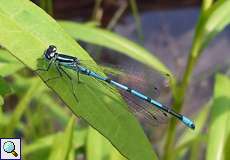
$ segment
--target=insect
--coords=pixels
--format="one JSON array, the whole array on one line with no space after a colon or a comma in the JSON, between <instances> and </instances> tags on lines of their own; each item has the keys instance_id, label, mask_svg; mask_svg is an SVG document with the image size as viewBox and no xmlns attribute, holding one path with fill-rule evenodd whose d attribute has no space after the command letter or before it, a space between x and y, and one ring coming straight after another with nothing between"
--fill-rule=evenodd
<instances>
[{"instance_id":1,"label":"insect","mask_svg":"<svg viewBox=\"0 0 230 160\"><path fill-rule=\"evenodd\" d=\"M70 69L76 72L79 80L80 73L81 74L86 75L90 77L94 78L107 84L117 88L126 92L146 102L152 106L166 114L167 113L171 115L176 118L182 122L188 127L192 129L195 129L195 125L192 120L191 120L185 116L180 114L176 112L172 109L168 107L138 91L118 82L111 79L105 76L103 76L84 66L81 62L81 60L76 57L71 56L57 52L57 48L53 45L51 45L45 50L44 54L44 58L49 62L48 65L47 69L44 70L47 71L49 70L53 63L56 67L60 75L64 73L71 81L71 78L68 74L63 68L63 67L69 69ZM73 93L76 99L77 99L76 95L77 94ZM72 85L73 87L73 85L72 81Z\"/></svg>"}]
</instances>

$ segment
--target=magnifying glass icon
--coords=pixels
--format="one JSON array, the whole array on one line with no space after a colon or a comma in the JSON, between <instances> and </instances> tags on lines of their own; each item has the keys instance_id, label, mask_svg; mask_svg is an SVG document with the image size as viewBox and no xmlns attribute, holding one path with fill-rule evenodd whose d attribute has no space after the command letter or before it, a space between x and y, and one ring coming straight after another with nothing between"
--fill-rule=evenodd
<instances>
[{"instance_id":1,"label":"magnifying glass icon","mask_svg":"<svg viewBox=\"0 0 230 160\"><path fill-rule=\"evenodd\" d=\"M15 146L13 142L9 141L8 141L4 143L3 146L3 150L8 153L10 153L14 155L16 158L18 155L18 154L15 150Z\"/></svg>"}]
</instances>

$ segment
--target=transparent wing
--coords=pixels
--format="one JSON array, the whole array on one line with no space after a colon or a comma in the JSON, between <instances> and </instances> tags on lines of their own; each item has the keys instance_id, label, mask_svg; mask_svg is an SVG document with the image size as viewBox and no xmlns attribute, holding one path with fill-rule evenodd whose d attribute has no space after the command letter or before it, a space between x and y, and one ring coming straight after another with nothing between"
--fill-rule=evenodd
<instances>
[{"instance_id":1,"label":"transparent wing","mask_svg":"<svg viewBox=\"0 0 230 160\"><path fill-rule=\"evenodd\" d=\"M133 113L139 120L142 123L147 123L152 127L157 126L160 124L166 124L170 116L166 113L165 112L158 109L154 106L142 100L140 100L127 92L122 90L120 90L117 93L117 89L102 81L96 80L96 83L99 83L103 85L115 94L119 94L119 92L122 96L126 101L127 102L129 107L129 111Z\"/></svg>"},{"instance_id":2,"label":"transparent wing","mask_svg":"<svg viewBox=\"0 0 230 160\"><path fill-rule=\"evenodd\" d=\"M81 65L91 70L92 71L99 73L103 72L104 73L110 78L114 80L116 80L120 83L124 84L131 87L134 86L139 90L148 90L152 97L154 98L158 98L160 95L160 91L158 87L153 84L151 86L153 87L149 87L149 85L147 81L148 80L143 77L145 76L129 73L125 72L125 70L122 70L121 67L117 66L111 65L106 64L106 66L99 65L95 65L95 63L90 63L90 60L81 60ZM138 85L138 86L136 85L137 83Z\"/></svg>"},{"instance_id":3,"label":"transparent wing","mask_svg":"<svg viewBox=\"0 0 230 160\"><path fill-rule=\"evenodd\" d=\"M152 127L160 125L165 124L167 123L169 118L170 118L170 115L163 111L150 104L147 102L140 100L135 97L125 94L127 93L122 93L123 96L129 105L129 108L132 113L138 118L141 123L147 123Z\"/></svg>"},{"instance_id":4,"label":"transparent wing","mask_svg":"<svg viewBox=\"0 0 230 160\"><path fill-rule=\"evenodd\" d=\"M148 103L142 100L140 100L129 93L125 91L121 90L119 90L119 91L128 104L129 108L129 111L133 113L140 121L142 123L147 123L151 126L157 126L160 124L165 124L167 123L170 116L165 112ZM137 89L140 90L145 90L145 87L148 87L147 83L146 85L146 80L141 77L143 76L138 75L134 75L128 74L121 70L114 67L108 66L110 67L104 66L98 66L93 64L95 63L89 63L89 61L83 61L85 60L81 61L81 65L95 72L100 73L102 71L108 74L108 76L119 80L117 81L128 86L135 86L140 85L142 86ZM101 81L95 79L96 83L99 83L103 85L115 94L118 94L117 89L110 85L105 82ZM154 86L151 90L153 97L153 98L158 97L160 93L158 88Z\"/></svg>"},{"instance_id":5,"label":"transparent wing","mask_svg":"<svg viewBox=\"0 0 230 160\"><path fill-rule=\"evenodd\" d=\"M109 65L110 64L98 65L96 64L90 60L80 60L80 64L85 67L95 72L101 73L102 72L109 75L114 76L118 75L122 75L126 74L122 69L117 66Z\"/></svg>"}]
</instances>

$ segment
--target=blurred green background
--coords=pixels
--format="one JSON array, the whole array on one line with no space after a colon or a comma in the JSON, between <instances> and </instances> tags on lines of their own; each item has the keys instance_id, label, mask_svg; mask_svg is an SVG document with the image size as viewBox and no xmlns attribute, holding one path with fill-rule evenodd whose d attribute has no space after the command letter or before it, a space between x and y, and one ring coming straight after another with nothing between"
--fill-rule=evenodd
<instances>
[{"instance_id":1,"label":"blurred green background","mask_svg":"<svg viewBox=\"0 0 230 160\"><path fill-rule=\"evenodd\" d=\"M24 0L1 0L0 5L0 132L0 137L22 137L22 153L23 159L36 160L40 159L71 160L121 160L128 159L135 160L162 159L166 160L173 159L230 159L230 129L229 125L230 121L230 56L229 52L230 32L228 25L230 21L230 0L205 0L201 2L197 0L172 1L168 0L161 1L139 0L46 0L35 0L31 2ZM170 119L166 122L153 126L144 120L140 119L141 128L134 118L127 112L125 102L119 99L119 105L114 101L106 99L105 93L92 94L95 99L91 99L90 91L80 87L81 93L80 101L91 101L77 106L71 97L64 84L60 82L46 86L38 75L33 72L36 68L36 59L42 56L45 47L52 43L64 51L89 60L93 59L97 63L116 73L120 69L122 73L115 76L119 81L141 90L147 94L154 96L153 90L156 85L160 92L158 100L194 120L196 127L194 131L182 125L175 119ZM104 103L95 103L96 99L101 99ZM127 74L132 75L134 78L126 78ZM72 38L82 46L79 47ZM46 13L38 8L42 8ZM79 115L82 119L74 115Z\"/></svg>"}]
</instances>

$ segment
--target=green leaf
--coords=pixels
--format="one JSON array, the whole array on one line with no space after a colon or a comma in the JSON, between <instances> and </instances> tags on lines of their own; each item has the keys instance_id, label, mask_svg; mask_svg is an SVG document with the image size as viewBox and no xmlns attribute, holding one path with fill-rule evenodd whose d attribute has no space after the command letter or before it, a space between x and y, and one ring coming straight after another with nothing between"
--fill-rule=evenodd
<instances>
[{"instance_id":1,"label":"green leaf","mask_svg":"<svg viewBox=\"0 0 230 160\"><path fill-rule=\"evenodd\" d=\"M4 124L5 120L5 115L4 117L3 113L4 97L12 93L12 91L13 91L11 87L6 81L3 77L0 76L0 118L1 116L0 121L1 121L0 123Z\"/></svg>"},{"instance_id":2,"label":"green leaf","mask_svg":"<svg viewBox=\"0 0 230 160\"><path fill-rule=\"evenodd\" d=\"M5 133L4 131L6 137L11 137L13 134L14 129L15 129L19 122L26 109L29 105L29 103L33 97L35 95L38 88L41 82L39 79L35 79L32 83L29 89L28 90L17 105L16 108L13 113L8 123L8 124L5 129Z\"/></svg>"},{"instance_id":3,"label":"green leaf","mask_svg":"<svg viewBox=\"0 0 230 160\"><path fill-rule=\"evenodd\" d=\"M0 75L4 77L8 76L24 67L25 66L21 63L6 50L2 49L0 49Z\"/></svg>"},{"instance_id":4,"label":"green leaf","mask_svg":"<svg viewBox=\"0 0 230 160\"><path fill-rule=\"evenodd\" d=\"M230 145L229 147L230 141L230 133L227 138L226 136L226 139L224 147L224 153L225 159L228 159L226 160L230 159Z\"/></svg>"},{"instance_id":5,"label":"green leaf","mask_svg":"<svg viewBox=\"0 0 230 160\"><path fill-rule=\"evenodd\" d=\"M194 122L196 123L196 129L193 131L189 130L185 130L185 131L178 140L176 144L176 154L180 154L180 156L184 155L185 151L188 149L189 145L187 144L192 143L193 143L193 141L199 138L202 134L203 129L206 125L209 113L210 113L210 109L212 104L212 101L208 102L208 103L201 107L202 108L200 112L199 111L199 115L195 118Z\"/></svg>"},{"instance_id":6,"label":"green leaf","mask_svg":"<svg viewBox=\"0 0 230 160\"><path fill-rule=\"evenodd\" d=\"M4 104L4 100L3 97L0 95L0 107L2 107L3 104ZM1 108L0 110L2 110ZM2 112L0 111L0 112ZM1 114L0 115L1 115Z\"/></svg>"},{"instance_id":7,"label":"green leaf","mask_svg":"<svg viewBox=\"0 0 230 160\"><path fill-rule=\"evenodd\" d=\"M109 153L108 154L109 148L109 142L100 134L97 131L90 127L88 130L87 142L86 146L87 152L86 150L87 156L87 160L95 160L108 159ZM98 149L95 149L95 145L96 147Z\"/></svg>"},{"instance_id":8,"label":"green leaf","mask_svg":"<svg viewBox=\"0 0 230 160\"><path fill-rule=\"evenodd\" d=\"M224 153L226 150L226 146L224 145L228 145L228 152L229 150L229 144L227 144L230 134L230 125L229 127L230 121L230 78L223 75L217 75L214 90L214 100L213 105L211 111L211 122L210 127L208 131L209 136L208 140L207 153L206 155L207 159L212 160L218 160L225 159L225 155Z\"/></svg>"},{"instance_id":9,"label":"green leaf","mask_svg":"<svg viewBox=\"0 0 230 160\"><path fill-rule=\"evenodd\" d=\"M110 142L106 139L101 134L91 127L88 130L87 142L86 146L87 152L86 150L87 156L87 160L100 160L104 159L109 160L125 160L125 158L114 148ZM95 146L97 146L97 149L95 149Z\"/></svg>"},{"instance_id":10,"label":"green leaf","mask_svg":"<svg viewBox=\"0 0 230 160\"><path fill-rule=\"evenodd\" d=\"M208 18L206 23L204 27L206 36L207 36L206 41L209 41L217 34L221 32L228 24L229 26L230 20L230 1L217 1L210 9L208 12L207 16ZM204 42L206 43L208 42Z\"/></svg>"},{"instance_id":11,"label":"green leaf","mask_svg":"<svg viewBox=\"0 0 230 160\"><path fill-rule=\"evenodd\" d=\"M10 52L4 49L0 48L0 62L16 62L14 63L18 62L19 64L19 62L14 56L9 53Z\"/></svg>"},{"instance_id":12,"label":"green leaf","mask_svg":"<svg viewBox=\"0 0 230 160\"><path fill-rule=\"evenodd\" d=\"M227 26L230 22L230 1L220 1L220 0L216 2L210 7L209 5L209 9L204 12L201 16L197 25L195 37L193 42L192 51L192 57L196 57L200 55L201 51L203 50L210 40L211 40Z\"/></svg>"},{"instance_id":13,"label":"green leaf","mask_svg":"<svg viewBox=\"0 0 230 160\"><path fill-rule=\"evenodd\" d=\"M203 0L202 5L202 11L205 12L206 11L212 6L213 0Z\"/></svg>"},{"instance_id":14,"label":"green leaf","mask_svg":"<svg viewBox=\"0 0 230 160\"><path fill-rule=\"evenodd\" d=\"M3 79L0 75L0 95L4 96L11 93L12 91L11 87L10 86L5 80L6 79Z\"/></svg>"},{"instance_id":15,"label":"green leaf","mask_svg":"<svg viewBox=\"0 0 230 160\"><path fill-rule=\"evenodd\" d=\"M28 156L36 152L39 152L44 149L47 150L49 150L52 146L54 141L55 142L62 133L56 133L38 139L32 143L30 144L24 145L23 150L23 156ZM87 131L86 129L75 129L74 132L73 142L74 146L72 148L77 150L85 144L86 135Z\"/></svg>"},{"instance_id":16,"label":"green leaf","mask_svg":"<svg viewBox=\"0 0 230 160\"><path fill-rule=\"evenodd\" d=\"M199 113L197 117L195 118L194 122L195 122L197 127L196 128L194 131L187 130L182 134L180 138L177 142L176 146L178 147L183 145L194 139L197 135L201 134L202 131L205 126L210 111L210 107L212 103L211 101L209 102L203 106L200 108L202 108Z\"/></svg>"},{"instance_id":17,"label":"green leaf","mask_svg":"<svg viewBox=\"0 0 230 160\"><path fill-rule=\"evenodd\" d=\"M59 21L59 23L70 35L76 39L80 40L105 47L118 51L121 53L126 55L144 64L165 74L167 73L168 74L172 75L172 74L169 69L147 50L135 43L125 38L106 30L100 29L86 24L82 24L68 21Z\"/></svg>"},{"instance_id":18,"label":"green leaf","mask_svg":"<svg viewBox=\"0 0 230 160\"><path fill-rule=\"evenodd\" d=\"M73 95L70 82L64 78L57 79L56 81L49 81L48 86L59 95L59 96L69 107L73 112L75 114L83 118L107 138L108 138L115 147L124 155L130 159L135 160L143 159L148 160L156 159L156 156L153 151L152 148L139 124L133 115L127 110L127 106L121 98L111 92L102 85L96 83L94 79L86 76L81 76L81 81L85 82L73 87L77 89L77 95L79 102L78 104ZM41 66L39 60L48 46L52 44L57 46L59 51L74 56L76 56L81 59L90 60L92 64L95 64L86 52L49 16L45 12L28 0L0 0L0 44L27 66L34 70ZM41 78L46 79L51 76L57 76L57 72L55 68L48 73L41 75ZM73 79L77 79L76 73L73 77ZM131 130L133 134L129 134Z\"/></svg>"},{"instance_id":19,"label":"green leaf","mask_svg":"<svg viewBox=\"0 0 230 160\"><path fill-rule=\"evenodd\" d=\"M113 146L110 153L110 160L128 160L123 156L122 156Z\"/></svg>"},{"instance_id":20,"label":"green leaf","mask_svg":"<svg viewBox=\"0 0 230 160\"><path fill-rule=\"evenodd\" d=\"M68 159L69 154L71 149L73 146L72 142L73 140L74 125L76 121L74 120L76 120L75 116L71 116L73 117L70 119L68 124L64 132L55 139L54 140L53 146L49 159L52 160L63 160Z\"/></svg>"},{"instance_id":21,"label":"green leaf","mask_svg":"<svg viewBox=\"0 0 230 160\"><path fill-rule=\"evenodd\" d=\"M16 63L17 64L11 63L0 63L0 75L4 77L8 76L23 68L24 66L22 64Z\"/></svg>"},{"instance_id":22,"label":"green leaf","mask_svg":"<svg viewBox=\"0 0 230 160\"><path fill-rule=\"evenodd\" d=\"M39 98L42 104L47 106L52 115L56 117L57 121L61 122L61 124L65 124L67 123L69 119L69 115L66 111L66 108L62 107L64 106L58 105L58 104L55 99L54 99L47 94L41 93L38 98Z\"/></svg>"},{"instance_id":23,"label":"green leaf","mask_svg":"<svg viewBox=\"0 0 230 160\"><path fill-rule=\"evenodd\" d=\"M75 156L76 158L75 152L76 151L72 148L70 151L69 155L68 160L75 160L76 159Z\"/></svg>"}]
</instances>

